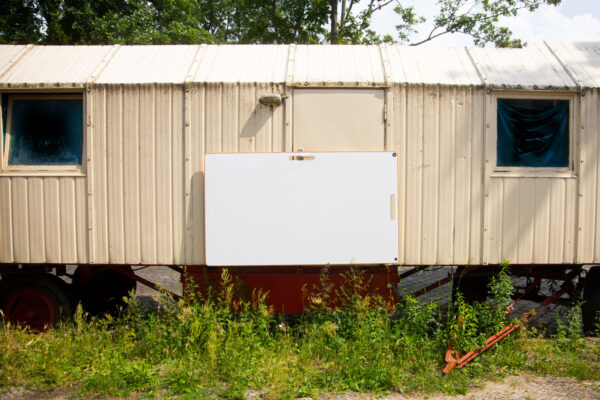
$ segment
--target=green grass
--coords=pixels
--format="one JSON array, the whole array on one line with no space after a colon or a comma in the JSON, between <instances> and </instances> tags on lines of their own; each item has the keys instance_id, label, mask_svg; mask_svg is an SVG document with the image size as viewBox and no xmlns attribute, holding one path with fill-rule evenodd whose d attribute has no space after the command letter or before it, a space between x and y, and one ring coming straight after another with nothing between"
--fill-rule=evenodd
<instances>
[{"instance_id":1,"label":"green grass","mask_svg":"<svg viewBox=\"0 0 600 400\"><path fill-rule=\"evenodd\" d=\"M600 381L600 347L597 342L586 341L573 335L570 321L561 337L554 340L532 338L522 331L493 348L467 367L442 376L443 358L450 340L462 352L478 346L488 336L506 323L503 310L507 292L506 277L501 274L492 284L493 299L490 303L467 305L458 300L455 312L443 317L436 303L422 304L409 297L401 300L392 318L389 307L381 297L365 295L365 282L359 274L349 274L345 292L335 293L324 277L321 287L306 291L313 309L307 314L285 322L271 314L265 304L265 294L255 293L247 300L237 298L231 276L223 274L223 289L206 296L179 302L165 302L160 312L145 313L132 298L129 305L118 317L89 318L79 310L73 321L37 335L7 324L0 324L0 386L56 387L86 396L126 396L135 392L151 397L180 396L184 398L243 398L247 390L259 391L269 398L291 398L317 395L323 392L359 391L381 395L389 392L465 394L472 385L495 376L524 371Z\"/></svg>"}]
</instances>

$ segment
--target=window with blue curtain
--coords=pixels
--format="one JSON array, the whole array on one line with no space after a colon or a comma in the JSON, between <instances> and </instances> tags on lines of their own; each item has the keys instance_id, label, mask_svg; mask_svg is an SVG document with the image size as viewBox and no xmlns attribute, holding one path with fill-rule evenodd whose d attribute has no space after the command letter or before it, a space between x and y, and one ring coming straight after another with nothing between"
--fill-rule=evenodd
<instances>
[{"instance_id":1,"label":"window with blue curtain","mask_svg":"<svg viewBox=\"0 0 600 400\"><path fill-rule=\"evenodd\" d=\"M82 158L83 136L83 105L81 96L58 96L46 97L33 95L29 96L20 96L16 95L9 97L9 103L6 128L10 129L5 139L5 146L8 145L8 153L7 162L9 166L64 165L80 165Z\"/></svg>"},{"instance_id":2,"label":"window with blue curtain","mask_svg":"<svg viewBox=\"0 0 600 400\"><path fill-rule=\"evenodd\" d=\"M508 99L498 99L497 104L497 166L526 167L569 167L569 100Z\"/></svg>"}]
</instances>

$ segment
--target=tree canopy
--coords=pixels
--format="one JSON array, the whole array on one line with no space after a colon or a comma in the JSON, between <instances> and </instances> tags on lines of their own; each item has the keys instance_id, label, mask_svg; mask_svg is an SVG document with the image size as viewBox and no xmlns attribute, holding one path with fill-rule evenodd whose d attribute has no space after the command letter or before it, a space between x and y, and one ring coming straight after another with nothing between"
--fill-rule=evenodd
<instances>
[{"instance_id":1,"label":"tree canopy","mask_svg":"<svg viewBox=\"0 0 600 400\"><path fill-rule=\"evenodd\" d=\"M450 33L463 33L473 37L475 44L493 43L499 46L520 46L520 39L512 37L512 31L498 23L500 18L515 16L520 12L533 12L543 4L558 5L562 0L437 0L439 12L433 21L433 28L426 38L418 42L411 40L417 28L425 19L414 6L407 6L405 0L94 0L4 0L0 6L0 43L77 44L122 44L265 43L337 43L341 44L404 43L417 45ZM371 25L373 15L388 7L393 8L398 17L397 36L381 35L374 31Z\"/></svg>"}]
</instances>

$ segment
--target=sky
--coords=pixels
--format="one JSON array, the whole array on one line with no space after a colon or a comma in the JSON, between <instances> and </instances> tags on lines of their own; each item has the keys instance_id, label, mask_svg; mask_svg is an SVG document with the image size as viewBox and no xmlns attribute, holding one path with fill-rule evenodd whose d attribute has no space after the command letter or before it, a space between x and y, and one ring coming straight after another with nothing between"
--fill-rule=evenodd
<instances>
[{"instance_id":1,"label":"sky","mask_svg":"<svg viewBox=\"0 0 600 400\"><path fill-rule=\"evenodd\" d=\"M557 7L545 5L532 13L524 11L518 16L501 20L502 24L510 28L513 32L513 37L521 39L525 42L530 43L545 41L600 41L600 0L562 0L561 5ZM397 39L395 26L399 21L399 16L394 13L392 4L387 8L375 13L372 22L372 28L381 34L389 33ZM433 46L470 46L474 43L469 36L462 34L446 34L426 44ZM402 4L406 6L413 5L416 11L423 14L428 20L432 20L437 10L437 0L403 0ZM432 25L431 23L426 23L417 27L419 32L411 37L414 41L427 37ZM363 0L363 4L369 1Z\"/></svg>"}]
</instances>

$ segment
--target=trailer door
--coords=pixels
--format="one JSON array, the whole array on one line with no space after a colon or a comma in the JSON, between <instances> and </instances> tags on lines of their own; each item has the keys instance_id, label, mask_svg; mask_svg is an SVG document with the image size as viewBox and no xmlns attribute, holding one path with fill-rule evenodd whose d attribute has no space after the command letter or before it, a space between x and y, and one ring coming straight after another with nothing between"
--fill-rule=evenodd
<instances>
[{"instance_id":1,"label":"trailer door","mask_svg":"<svg viewBox=\"0 0 600 400\"><path fill-rule=\"evenodd\" d=\"M384 128L385 106L383 89L309 88L305 89L293 89L293 151L384 151Z\"/></svg>"}]
</instances>

